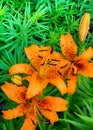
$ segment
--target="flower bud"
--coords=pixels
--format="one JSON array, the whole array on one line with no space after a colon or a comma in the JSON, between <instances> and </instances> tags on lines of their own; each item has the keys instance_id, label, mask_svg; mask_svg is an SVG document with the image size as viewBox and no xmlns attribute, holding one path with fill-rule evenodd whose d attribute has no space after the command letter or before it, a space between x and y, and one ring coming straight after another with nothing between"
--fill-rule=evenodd
<instances>
[{"instance_id":1,"label":"flower bud","mask_svg":"<svg viewBox=\"0 0 93 130\"><path fill-rule=\"evenodd\" d=\"M18 75L14 75L12 76L11 77L11 81L17 85L22 85L22 77Z\"/></svg>"},{"instance_id":2,"label":"flower bud","mask_svg":"<svg viewBox=\"0 0 93 130\"><path fill-rule=\"evenodd\" d=\"M90 20L90 13L86 12L82 17L80 22L79 29L79 38L82 43L85 39L87 35L89 30Z\"/></svg>"}]
</instances>

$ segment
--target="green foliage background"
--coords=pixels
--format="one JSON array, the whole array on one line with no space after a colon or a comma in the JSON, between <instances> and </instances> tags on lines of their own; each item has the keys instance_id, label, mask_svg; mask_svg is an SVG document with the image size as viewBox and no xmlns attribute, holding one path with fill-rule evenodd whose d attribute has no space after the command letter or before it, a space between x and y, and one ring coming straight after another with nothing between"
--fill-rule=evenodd
<instances>
[{"instance_id":1,"label":"green foliage background","mask_svg":"<svg viewBox=\"0 0 93 130\"><path fill-rule=\"evenodd\" d=\"M90 46L93 46L93 35L89 32L87 37L83 44L83 46L80 42L78 36L78 29L80 20L82 16L85 12L90 12L91 19L90 23L93 27L93 0L19 0L1 0L0 3L0 85L2 85L5 81L9 81L10 77L8 73L8 69L13 65L17 63L21 63L28 62L24 52L24 48L34 43L38 45L48 45L52 46L55 50L61 53L61 50L59 44L60 40L60 36L61 34L65 34L69 32L73 35L74 41L75 39L80 54L82 51ZM93 79L90 79L86 77L79 75L78 78L77 89L74 95L65 95L64 98L68 100L69 103L67 112L59 113L59 121L54 124L53 126L45 122L41 121L40 117L38 117L38 123L37 130L92 130L93 128ZM1 112L0 115L0 130L20 130L20 128L23 122L24 118L22 117L12 120L8 121L3 119ZM0 88L0 111L12 108L16 106L16 103L10 101L2 91ZM44 91L45 95L49 94L51 95L60 96L60 94L56 88L52 88L52 89L48 86Z\"/></svg>"}]
</instances>

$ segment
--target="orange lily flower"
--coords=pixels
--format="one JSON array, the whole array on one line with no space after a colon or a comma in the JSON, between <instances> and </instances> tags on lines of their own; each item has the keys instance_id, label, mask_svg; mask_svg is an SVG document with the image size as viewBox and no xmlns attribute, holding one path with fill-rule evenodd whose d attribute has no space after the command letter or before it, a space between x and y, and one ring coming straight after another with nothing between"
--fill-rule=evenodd
<instances>
[{"instance_id":1,"label":"orange lily flower","mask_svg":"<svg viewBox=\"0 0 93 130\"><path fill-rule=\"evenodd\" d=\"M76 90L77 76L78 73L84 75L84 76L93 77L93 63L91 63L89 62L93 55L93 48L91 47L90 47L81 54L78 56L76 56L77 52L77 47L73 39L71 34L69 33L66 35L62 35L60 40L60 44L62 52L64 55L66 59L68 59L69 62L70 60L70 64L68 74L68 82L67 80L68 93L73 94L75 91Z\"/></svg>"},{"instance_id":2,"label":"orange lily flower","mask_svg":"<svg viewBox=\"0 0 93 130\"><path fill-rule=\"evenodd\" d=\"M50 46L44 47L45 46L38 47L38 46L33 44L33 45L29 46L31 47L25 48L26 57L27 56L30 61L32 65L33 66L26 64L17 64L12 66L9 70L9 74L12 75L20 73L24 73L28 75L25 79L26 79L30 82L29 83L27 94L27 98L30 98L34 96L39 92L43 90L47 85L49 83L50 83L57 87L61 93L61 94L65 94L67 91L66 85L65 84L63 80L66 74L67 69L69 64L68 60L67 60L64 58L58 53L54 51L54 53ZM34 90L33 88L34 86Z\"/></svg>"},{"instance_id":3,"label":"orange lily flower","mask_svg":"<svg viewBox=\"0 0 93 130\"><path fill-rule=\"evenodd\" d=\"M21 128L21 130L35 130L37 126L37 122L38 108L42 114L43 115L50 120L51 125L52 124L57 121L58 121L58 116L56 112L65 111L67 108L67 101L59 97L56 97L48 96L44 98L40 98L41 94L36 95L35 97L28 99L27 97L26 99L27 89L25 86L22 86L18 87L18 86L11 83L5 82L6 83L2 85L1 88L3 91L8 97L9 98L13 101L14 101L19 104L18 105L17 107L9 110L2 111L3 115L4 118L8 120L9 120L22 116L24 116L25 119L23 124Z\"/></svg>"}]
</instances>

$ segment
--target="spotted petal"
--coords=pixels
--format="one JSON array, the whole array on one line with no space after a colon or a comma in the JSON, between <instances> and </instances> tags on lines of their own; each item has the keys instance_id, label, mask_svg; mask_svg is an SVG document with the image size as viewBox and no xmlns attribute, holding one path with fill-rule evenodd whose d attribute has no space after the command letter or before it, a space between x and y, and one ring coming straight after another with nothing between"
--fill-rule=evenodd
<instances>
[{"instance_id":1,"label":"spotted petal","mask_svg":"<svg viewBox=\"0 0 93 130\"><path fill-rule=\"evenodd\" d=\"M50 83L57 87L61 94L63 95L67 93L67 89L66 85L62 79L63 78L60 78L59 76L52 79L50 79L49 83Z\"/></svg>"},{"instance_id":2,"label":"spotted petal","mask_svg":"<svg viewBox=\"0 0 93 130\"><path fill-rule=\"evenodd\" d=\"M39 103L37 104L41 107L39 108L44 108L44 110L50 110L58 112L67 110L67 101L66 100L59 97L56 97L48 96L43 99L40 99Z\"/></svg>"},{"instance_id":3,"label":"spotted petal","mask_svg":"<svg viewBox=\"0 0 93 130\"><path fill-rule=\"evenodd\" d=\"M40 65L43 64L43 63L47 57L51 52L52 48L51 50L51 47L47 46L42 46L38 47L38 46L34 44L29 47L25 48L25 51L26 55L32 64L36 69L39 69Z\"/></svg>"},{"instance_id":4,"label":"spotted petal","mask_svg":"<svg viewBox=\"0 0 93 130\"><path fill-rule=\"evenodd\" d=\"M43 108L39 108L42 114L48 119L49 119L51 124L54 124L57 120L58 122L58 116L56 112L55 111L47 110L49 109L44 110Z\"/></svg>"},{"instance_id":5,"label":"spotted petal","mask_svg":"<svg viewBox=\"0 0 93 130\"><path fill-rule=\"evenodd\" d=\"M92 77L93 77L93 63L90 63L85 60L82 60L77 63L78 73L79 73L85 76Z\"/></svg>"},{"instance_id":6,"label":"spotted petal","mask_svg":"<svg viewBox=\"0 0 93 130\"><path fill-rule=\"evenodd\" d=\"M67 80L67 91L68 91L68 93L73 94L76 91L76 87L77 87L77 72L76 69L73 70L73 67L72 70L69 70L69 73L68 73L68 80ZM75 67L76 68L76 67ZM73 71L72 71L73 70Z\"/></svg>"},{"instance_id":7,"label":"spotted petal","mask_svg":"<svg viewBox=\"0 0 93 130\"><path fill-rule=\"evenodd\" d=\"M41 112L44 116L50 120L51 124L54 124L54 122L58 121L58 116L56 112L59 111L65 111L67 108L66 104L67 106L67 101L58 97L47 96L46 98L42 99L40 99L39 103L38 101L38 106Z\"/></svg>"},{"instance_id":8,"label":"spotted petal","mask_svg":"<svg viewBox=\"0 0 93 130\"><path fill-rule=\"evenodd\" d=\"M24 103L26 104L21 104L17 106L17 107L10 110L2 111L3 115L4 118L8 120L9 120L22 116L26 113L28 108L28 104Z\"/></svg>"},{"instance_id":9,"label":"spotted petal","mask_svg":"<svg viewBox=\"0 0 93 130\"><path fill-rule=\"evenodd\" d=\"M9 98L13 101L18 102L16 103L20 103L24 102L25 98L25 96L27 88L23 86L19 87L11 83L5 82L6 83L2 85L1 88L3 91L8 97Z\"/></svg>"},{"instance_id":10,"label":"spotted petal","mask_svg":"<svg viewBox=\"0 0 93 130\"><path fill-rule=\"evenodd\" d=\"M37 119L36 106L34 107L35 106L31 107L27 113L23 124L21 128L21 130L36 130L37 123Z\"/></svg>"},{"instance_id":11,"label":"spotted petal","mask_svg":"<svg viewBox=\"0 0 93 130\"><path fill-rule=\"evenodd\" d=\"M20 73L29 74L31 74L32 75L34 71L33 67L30 65L23 63L25 64L16 64L12 66L9 70L9 74L12 75Z\"/></svg>"},{"instance_id":12,"label":"spotted petal","mask_svg":"<svg viewBox=\"0 0 93 130\"><path fill-rule=\"evenodd\" d=\"M93 48L91 47L89 47L89 48L76 58L76 61L82 60L86 60L89 61L93 56Z\"/></svg>"},{"instance_id":13,"label":"spotted petal","mask_svg":"<svg viewBox=\"0 0 93 130\"><path fill-rule=\"evenodd\" d=\"M68 60L73 61L77 52L77 47L73 39L71 34L69 33L65 35L61 35L60 44L62 52Z\"/></svg>"},{"instance_id":14,"label":"spotted petal","mask_svg":"<svg viewBox=\"0 0 93 130\"><path fill-rule=\"evenodd\" d=\"M31 77L28 89L27 93L26 98L31 98L38 94L40 92L47 86L48 82L49 81L45 78L41 77L39 77L37 72L35 73L31 76Z\"/></svg>"}]
</instances>

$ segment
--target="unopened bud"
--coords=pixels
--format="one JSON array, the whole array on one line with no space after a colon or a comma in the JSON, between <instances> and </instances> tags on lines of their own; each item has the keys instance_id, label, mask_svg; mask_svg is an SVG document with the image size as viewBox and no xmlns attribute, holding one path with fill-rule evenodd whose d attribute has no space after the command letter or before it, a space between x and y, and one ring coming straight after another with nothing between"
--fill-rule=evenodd
<instances>
[{"instance_id":1,"label":"unopened bud","mask_svg":"<svg viewBox=\"0 0 93 130\"><path fill-rule=\"evenodd\" d=\"M86 12L82 17L80 22L79 29L79 38L82 43L85 39L87 35L89 30L90 20L90 13Z\"/></svg>"},{"instance_id":2,"label":"unopened bud","mask_svg":"<svg viewBox=\"0 0 93 130\"><path fill-rule=\"evenodd\" d=\"M18 75L14 75L12 76L11 77L11 81L17 85L22 85L22 77Z\"/></svg>"}]
</instances>

